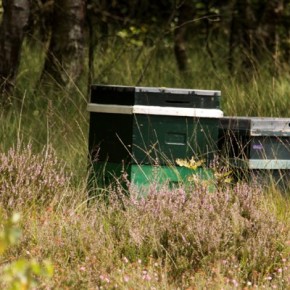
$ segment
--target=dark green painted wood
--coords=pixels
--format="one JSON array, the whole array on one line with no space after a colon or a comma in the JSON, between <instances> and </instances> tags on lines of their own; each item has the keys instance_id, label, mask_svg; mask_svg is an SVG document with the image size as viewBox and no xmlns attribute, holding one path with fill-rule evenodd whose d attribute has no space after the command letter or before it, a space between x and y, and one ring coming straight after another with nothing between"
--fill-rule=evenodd
<instances>
[{"instance_id":1,"label":"dark green painted wood","mask_svg":"<svg viewBox=\"0 0 290 290\"><path fill-rule=\"evenodd\" d=\"M131 163L142 164L158 164L163 165L174 162L177 158L189 158L193 156L197 158L204 158L208 163L213 157L213 153L217 151L218 127L218 119L169 116L139 115L105 114L103 113L91 113L89 141L89 151L95 158L102 161Z\"/></svg>"},{"instance_id":2,"label":"dark green painted wood","mask_svg":"<svg viewBox=\"0 0 290 290\"><path fill-rule=\"evenodd\" d=\"M290 135L288 131L284 131L280 128L275 129L275 122L280 124L283 119L275 118L274 119L268 118L234 117L220 118L219 131L219 149L224 150L226 149L226 157L248 160L250 159L271 160L277 159L286 160L290 160ZM253 130L253 122L257 122L257 119L260 123L259 136L257 136L256 130ZM273 130L269 132L269 123L273 124ZM265 124L266 131L263 130L263 121Z\"/></svg>"},{"instance_id":3,"label":"dark green painted wood","mask_svg":"<svg viewBox=\"0 0 290 290\"><path fill-rule=\"evenodd\" d=\"M169 163L172 164L178 158L189 158L193 156L196 158L203 158L209 161L213 158L213 153L217 150L218 128L218 119L169 116L135 115L133 130L133 150L134 160L136 163L147 164L152 164L156 163L164 165Z\"/></svg>"},{"instance_id":4,"label":"dark green painted wood","mask_svg":"<svg viewBox=\"0 0 290 290\"><path fill-rule=\"evenodd\" d=\"M92 113L90 115L89 144L89 151L92 158L103 161L118 162L131 162L132 150L132 144L133 128L132 123L133 119L132 115L116 114Z\"/></svg>"},{"instance_id":5,"label":"dark green painted wood","mask_svg":"<svg viewBox=\"0 0 290 290\"><path fill-rule=\"evenodd\" d=\"M290 160L290 136L288 137L270 136L255 136L251 138L251 147L249 159L273 159Z\"/></svg>"}]
</instances>

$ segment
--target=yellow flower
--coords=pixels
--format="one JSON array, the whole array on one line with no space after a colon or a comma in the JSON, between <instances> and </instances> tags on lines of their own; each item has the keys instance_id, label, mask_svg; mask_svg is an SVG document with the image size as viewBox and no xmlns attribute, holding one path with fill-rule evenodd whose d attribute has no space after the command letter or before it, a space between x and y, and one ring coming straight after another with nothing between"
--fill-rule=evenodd
<instances>
[{"instance_id":1,"label":"yellow flower","mask_svg":"<svg viewBox=\"0 0 290 290\"><path fill-rule=\"evenodd\" d=\"M204 163L206 161L202 160L196 161L193 157L189 160L183 159L176 159L176 161L177 165L188 168L194 170L195 170L199 167L201 167Z\"/></svg>"}]
</instances>

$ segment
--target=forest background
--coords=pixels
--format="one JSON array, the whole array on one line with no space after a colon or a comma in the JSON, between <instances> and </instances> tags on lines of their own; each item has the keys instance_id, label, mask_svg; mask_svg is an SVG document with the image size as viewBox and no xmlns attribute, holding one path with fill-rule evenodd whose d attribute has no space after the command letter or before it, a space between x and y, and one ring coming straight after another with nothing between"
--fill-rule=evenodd
<instances>
[{"instance_id":1,"label":"forest background","mask_svg":"<svg viewBox=\"0 0 290 290\"><path fill-rule=\"evenodd\" d=\"M2 214L0 243L8 228L9 245L14 243L1 255L1 283L31 287L61 289L135 289L137 284L139 289L251 289L255 287L287 289L290 285L289 260L289 198L274 185L263 189L257 185L239 184L220 189L212 196L200 185L191 197L182 189L173 190L152 188L148 199L125 198L120 190L107 189L111 199L109 205L99 202L87 208L87 147L89 115L86 108L92 83L222 90L222 109L226 115L289 117L290 93L289 63L290 59L290 2L285 0L184 1L164 0L159 1L47 0L2 0L0 35L0 193ZM36 279L42 266L37 267L31 261L41 262L48 258L55 269L51 279ZM18 225L22 232L21 238L15 234L14 225L8 217L18 211L22 217ZM26 263L14 265L22 258Z\"/></svg>"}]
</instances>

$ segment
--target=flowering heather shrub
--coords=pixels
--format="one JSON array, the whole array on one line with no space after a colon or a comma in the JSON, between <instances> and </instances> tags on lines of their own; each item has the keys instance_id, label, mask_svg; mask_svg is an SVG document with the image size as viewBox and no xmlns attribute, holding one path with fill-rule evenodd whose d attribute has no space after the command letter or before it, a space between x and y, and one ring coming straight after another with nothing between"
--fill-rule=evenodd
<instances>
[{"instance_id":1,"label":"flowering heather shrub","mask_svg":"<svg viewBox=\"0 0 290 290\"><path fill-rule=\"evenodd\" d=\"M130 263L126 257L123 257L121 266L113 270L112 273L100 272L97 276L97 281L98 289L136 289L137 284L139 289L177 289L176 285L170 285L167 280L168 279L167 274L164 270L162 263L157 260L151 259L144 265L142 260L138 259L136 262Z\"/></svg>"},{"instance_id":2,"label":"flowering heather shrub","mask_svg":"<svg viewBox=\"0 0 290 290\"><path fill-rule=\"evenodd\" d=\"M281 262L281 253L283 252L287 234L285 228L272 213L263 204L263 193L258 186L243 184L238 184L233 188L229 187L209 193L205 188L196 188L191 192L186 192L183 188L174 189L151 187L145 199L124 196L122 206L119 204L119 200L112 192L110 205L107 212L108 224L112 227L110 232L117 242L115 246L123 255L132 260L141 257L145 260L150 256L167 261L170 266L169 271L174 278L182 277L188 272L196 271L204 266L221 260L225 261L224 266L224 272L230 271L232 263L229 259L237 261L238 266L245 280L264 275ZM125 205L125 212L121 209Z\"/></svg>"},{"instance_id":3,"label":"flowering heather shrub","mask_svg":"<svg viewBox=\"0 0 290 290\"><path fill-rule=\"evenodd\" d=\"M109 202L98 201L87 206L86 200L76 203L68 202L59 207L44 206L42 211L38 211L33 214L29 212L25 218L23 239L15 253L21 252L39 260L51 257L54 268L54 275L49 285L51 289L206 289L273 289L278 285L280 289L290 289L290 261L289 252L285 251L287 223L283 219L279 222L273 210L266 207L267 199L260 189L242 183L231 189L214 192L208 192L202 188L186 191L181 188L172 189L158 187L153 185L148 189L149 193L148 197L142 199L124 195L120 188L118 193L112 189L108 195ZM75 200L81 195L78 188L69 193Z\"/></svg>"},{"instance_id":4,"label":"flowering heather shrub","mask_svg":"<svg viewBox=\"0 0 290 290\"><path fill-rule=\"evenodd\" d=\"M6 208L14 208L22 205L25 203L31 203L35 202L40 203L46 203L52 200L66 185L69 178L65 174L64 167L56 157L53 151L50 147L45 147L39 154L33 154L32 147L30 144L23 148L20 146L16 148L12 148L6 153L0 153L0 203Z\"/></svg>"}]
</instances>

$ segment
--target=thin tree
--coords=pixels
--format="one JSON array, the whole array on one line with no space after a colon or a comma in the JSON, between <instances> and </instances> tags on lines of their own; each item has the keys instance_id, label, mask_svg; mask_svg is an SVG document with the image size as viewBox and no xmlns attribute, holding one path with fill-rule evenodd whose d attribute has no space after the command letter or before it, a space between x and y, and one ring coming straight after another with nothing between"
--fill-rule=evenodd
<instances>
[{"instance_id":1,"label":"thin tree","mask_svg":"<svg viewBox=\"0 0 290 290\"><path fill-rule=\"evenodd\" d=\"M21 49L24 36L25 29L28 23L29 16L30 12L30 7L29 0L2 0L3 10L2 22L0 28L0 85L1 91L0 91L2 103L8 103L10 98L12 94L15 83L15 79L17 71L19 66Z\"/></svg>"},{"instance_id":2,"label":"thin tree","mask_svg":"<svg viewBox=\"0 0 290 290\"><path fill-rule=\"evenodd\" d=\"M82 72L84 51L84 28L85 22L86 0L54 0L52 33L42 76L42 80L48 77L61 85L64 85L68 86L78 80Z\"/></svg>"},{"instance_id":3,"label":"thin tree","mask_svg":"<svg viewBox=\"0 0 290 290\"><path fill-rule=\"evenodd\" d=\"M192 6L188 4L188 3L184 1L180 6L177 11L178 13L178 19L177 26L174 31L174 51L178 67L181 72L185 72L188 68L188 57L186 51L186 42L185 38L188 26L188 25L193 19L194 18Z\"/></svg>"}]
</instances>

